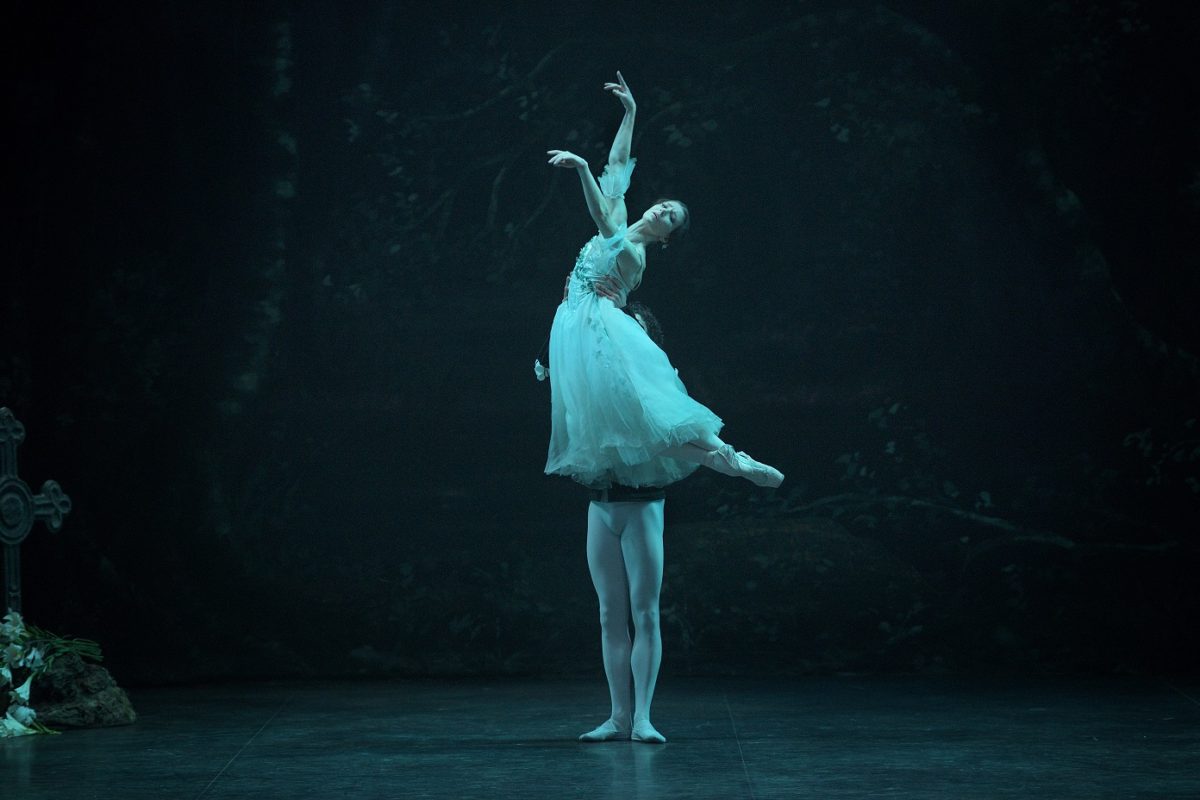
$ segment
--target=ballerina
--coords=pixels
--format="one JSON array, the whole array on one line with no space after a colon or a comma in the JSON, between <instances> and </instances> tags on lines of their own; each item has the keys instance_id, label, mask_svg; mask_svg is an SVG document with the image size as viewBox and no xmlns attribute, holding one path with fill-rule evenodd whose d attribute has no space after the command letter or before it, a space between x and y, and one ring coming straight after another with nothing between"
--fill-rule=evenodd
<instances>
[{"instance_id":1,"label":"ballerina","mask_svg":"<svg viewBox=\"0 0 1200 800\"><path fill-rule=\"evenodd\" d=\"M550 330L550 374L536 361L538 379L550 376L553 424L545 472L569 476L593 489L588 518L588 565L600 604L603 658L612 706L610 718L578 738L583 742L622 740L661 744L667 740L650 722L650 710L661 660L659 601L663 568L664 488L704 465L725 474L744 477L761 486L779 486L783 473L736 451L717 436L724 423L713 412L690 397L662 348L651 337L650 315L622 312L629 294L640 285L646 264L646 246L656 241L665 246L672 233L686 229L691 219L686 204L670 198L657 202L630 226L623 198L636 162L629 153L636 105L620 72L615 83L604 84L625 107L625 116L610 151L608 164L598 184L583 159L568 151L548 150L551 165L578 170L588 208L600 232L581 248ZM636 635L631 643L627 624L632 613Z\"/></svg>"},{"instance_id":2,"label":"ballerina","mask_svg":"<svg viewBox=\"0 0 1200 800\"><path fill-rule=\"evenodd\" d=\"M635 320L620 310L630 293L640 285L645 270L647 245L657 242L665 246L672 234L686 229L691 222L688 207L677 199L660 199L629 226L624 198L636 160L629 155L637 103L619 71L616 80L603 87L618 98L626 111L609 153L608 164L597 183L584 159L566 150L549 150L549 165L578 171L588 211L600 232L582 247L568 281L566 297L556 311L550 336L552 426L545 473L568 476L594 489L618 484L630 487L665 486L686 477L702 465L727 475L744 477L760 486L775 487L783 481L783 473L738 451L717 436L724 424L716 414L690 397L664 352L650 339ZM616 298L596 290L597 282L607 279L616 287Z\"/></svg>"}]
</instances>

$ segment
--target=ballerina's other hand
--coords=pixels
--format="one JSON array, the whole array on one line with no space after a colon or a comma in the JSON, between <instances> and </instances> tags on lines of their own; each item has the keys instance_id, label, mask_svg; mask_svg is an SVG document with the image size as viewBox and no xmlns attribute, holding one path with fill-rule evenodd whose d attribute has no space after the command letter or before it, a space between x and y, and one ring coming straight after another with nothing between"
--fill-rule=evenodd
<instances>
[{"instance_id":1,"label":"ballerina's other hand","mask_svg":"<svg viewBox=\"0 0 1200 800\"><path fill-rule=\"evenodd\" d=\"M572 168L587 167L587 162L579 156L568 151L560 150L548 150L547 152L551 157L548 162L549 165L566 168Z\"/></svg>"}]
</instances>

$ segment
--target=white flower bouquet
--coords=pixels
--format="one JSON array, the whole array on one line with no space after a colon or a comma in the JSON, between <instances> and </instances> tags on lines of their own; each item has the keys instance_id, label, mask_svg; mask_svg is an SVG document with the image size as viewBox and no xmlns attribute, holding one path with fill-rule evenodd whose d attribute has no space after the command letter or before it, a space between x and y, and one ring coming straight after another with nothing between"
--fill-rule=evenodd
<instances>
[{"instance_id":1,"label":"white flower bouquet","mask_svg":"<svg viewBox=\"0 0 1200 800\"><path fill-rule=\"evenodd\" d=\"M67 653L72 653L99 662L102 658L98 644L89 640L64 638L27 624L18 612L10 611L0 622L0 692L7 691L7 709L0 721L0 738L56 732L37 722L37 713L30 705L30 693L33 682L49 670L57 656ZM3 707L2 696L0 693L0 707Z\"/></svg>"}]
</instances>

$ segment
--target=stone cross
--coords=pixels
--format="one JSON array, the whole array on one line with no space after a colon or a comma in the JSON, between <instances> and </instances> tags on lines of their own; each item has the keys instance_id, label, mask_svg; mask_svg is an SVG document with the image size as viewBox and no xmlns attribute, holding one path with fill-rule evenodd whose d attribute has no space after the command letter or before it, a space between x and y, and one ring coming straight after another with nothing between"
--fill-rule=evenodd
<instances>
[{"instance_id":1,"label":"stone cross","mask_svg":"<svg viewBox=\"0 0 1200 800\"><path fill-rule=\"evenodd\" d=\"M27 485L17 475L16 449L24 441L25 429L7 407L0 407L0 542L4 547L5 578L4 583L6 606L11 611L21 612L19 545L29 533L35 520L40 518L52 532L59 530L65 517L71 509L70 499L55 481L47 480L43 485L41 494L34 496Z\"/></svg>"}]
</instances>

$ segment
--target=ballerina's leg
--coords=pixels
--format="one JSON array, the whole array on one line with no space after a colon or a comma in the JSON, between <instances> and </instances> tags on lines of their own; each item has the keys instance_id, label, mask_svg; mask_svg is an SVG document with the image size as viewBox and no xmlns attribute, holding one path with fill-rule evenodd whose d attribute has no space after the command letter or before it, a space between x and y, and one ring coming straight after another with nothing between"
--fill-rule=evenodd
<instances>
[{"instance_id":1,"label":"ballerina's leg","mask_svg":"<svg viewBox=\"0 0 1200 800\"><path fill-rule=\"evenodd\" d=\"M737 451L714 434L707 434L702 437L687 443L660 451L657 455L698 464L708 467L723 474L745 478L759 486L776 487L780 485L784 477L780 471L771 466L757 461L744 452Z\"/></svg>"}]
</instances>

